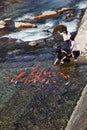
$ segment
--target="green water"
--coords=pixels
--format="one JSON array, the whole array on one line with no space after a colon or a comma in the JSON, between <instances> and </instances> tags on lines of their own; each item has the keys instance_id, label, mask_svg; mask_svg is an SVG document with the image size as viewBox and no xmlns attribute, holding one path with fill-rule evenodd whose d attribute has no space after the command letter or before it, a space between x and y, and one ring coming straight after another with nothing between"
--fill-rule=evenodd
<instances>
[{"instance_id":1,"label":"green water","mask_svg":"<svg viewBox=\"0 0 87 130\"><path fill-rule=\"evenodd\" d=\"M30 75L31 71L35 69L38 64L38 63L35 64L31 67L29 67L29 62L26 63L26 66L19 67L19 62L18 65L14 63L10 64L10 68L6 68L7 66L5 64L1 66L0 71L0 111L1 109L0 116L0 129L3 130L53 130L64 129L69 118L72 112L75 105L81 94L81 93L87 82L87 74L86 69L87 71L87 65L83 65L59 66L53 66L53 61L49 60L51 61L47 62L42 61L41 64L38 69L37 73L41 72L42 71L50 72L50 75L46 75L46 80L50 82L46 83L46 82L43 83L41 78L35 83L27 83L25 86L23 83L13 84L8 82L7 77L10 73L14 79L20 72L25 71ZM69 78L65 78L60 75L60 72L66 75L69 75Z\"/></svg>"}]
</instances>

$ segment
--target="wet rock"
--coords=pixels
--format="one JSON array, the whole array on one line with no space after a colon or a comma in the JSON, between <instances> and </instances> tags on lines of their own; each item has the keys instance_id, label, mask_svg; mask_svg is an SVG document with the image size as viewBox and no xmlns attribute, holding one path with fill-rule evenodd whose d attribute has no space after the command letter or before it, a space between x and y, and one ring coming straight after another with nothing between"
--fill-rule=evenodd
<instances>
[{"instance_id":1,"label":"wet rock","mask_svg":"<svg viewBox=\"0 0 87 130\"><path fill-rule=\"evenodd\" d=\"M52 17L57 16L57 12L55 11L51 11L41 14L35 16L34 20L38 20L51 18Z\"/></svg>"},{"instance_id":2,"label":"wet rock","mask_svg":"<svg viewBox=\"0 0 87 130\"><path fill-rule=\"evenodd\" d=\"M29 18L25 18L24 21L25 22L31 22L33 21Z\"/></svg>"},{"instance_id":3,"label":"wet rock","mask_svg":"<svg viewBox=\"0 0 87 130\"><path fill-rule=\"evenodd\" d=\"M0 29L4 29L6 26L6 22L2 20L0 20Z\"/></svg>"},{"instance_id":4,"label":"wet rock","mask_svg":"<svg viewBox=\"0 0 87 130\"><path fill-rule=\"evenodd\" d=\"M15 22L14 24L15 28L21 28L19 29L28 28L34 28L38 27L34 24L21 22Z\"/></svg>"},{"instance_id":5,"label":"wet rock","mask_svg":"<svg viewBox=\"0 0 87 130\"><path fill-rule=\"evenodd\" d=\"M16 42L17 40L18 39L13 39L5 38L6 37L0 39L0 57L2 58L6 56L8 54L12 55L15 54L16 55L17 54L21 54L25 52L27 48L28 49L29 48L28 44L21 41L20 42Z\"/></svg>"},{"instance_id":6,"label":"wet rock","mask_svg":"<svg viewBox=\"0 0 87 130\"><path fill-rule=\"evenodd\" d=\"M8 51L7 54L9 56L14 56L23 54L25 52L24 49L16 49L18 50Z\"/></svg>"},{"instance_id":7,"label":"wet rock","mask_svg":"<svg viewBox=\"0 0 87 130\"><path fill-rule=\"evenodd\" d=\"M66 20L69 21L73 20L75 18L75 14L74 13L70 13L66 15Z\"/></svg>"},{"instance_id":8,"label":"wet rock","mask_svg":"<svg viewBox=\"0 0 87 130\"><path fill-rule=\"evenodd\" d=\"M76 9L72 8L63 8L57 11L58 14L62 13L61 14L67 11L74 11Z\"/></svg>"},{"instance_id":9,"label":"wet rock","mask_svg":"<svg viewBox=\"0 0 87 130\"><path fill-rule=\"evenodd\" d=\"M6 22L7 24L7 22L11 22L13 20L11 18L7 18L3 20Z\"/></svg>"},{"instance_id":10,"label":"wet rock","mask_svg":"<svg viewBox=\"0 0 87 130\"><path fill-rule=\"evenodd\" d=\"M34 19L34 20L38 21L39 20L51 18L60 16L61 14L67 11L70 11L71 9L71 11L76 9L72 8L62 8L62 9L55 11L51 11L40 14L36 15Z\"/></svg>"},{"instance_id":11,"label":"wet rock","mask_svg":"<svg viewBox=\"0 0 87 130\"><path fill-rule=\"evenodd\" d=\"M29 42L29 44L28 45L32 47L41 46L42 46L46 44L44 40L43 39L41 40L37 40Z\"/></svg>"}]
</instances>

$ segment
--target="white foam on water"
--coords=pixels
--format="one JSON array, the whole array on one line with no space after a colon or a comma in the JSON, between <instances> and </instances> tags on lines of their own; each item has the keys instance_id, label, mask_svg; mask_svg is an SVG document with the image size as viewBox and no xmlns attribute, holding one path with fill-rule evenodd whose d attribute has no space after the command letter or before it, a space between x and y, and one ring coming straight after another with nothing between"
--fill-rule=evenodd
<instances>
[{"instance_id":1,"label":"white foam on water","mask_svg":"<svg viewBox=\"0 0 87 130\"><path fill-rule=\"evenodd\" d=\"M15 21L19 21L23 20L27 18L33 19L34 18L34 14L32 13L28 13L26 14L21 17L16 18Z\"/></svg>"},{"instance_id":2,"label":"white foam on water","mask_svg":"<svg viewBox=\"0 0 87 130\"><path fill-rule=\"evenodd\" d=\"M87 0L86 1L80 2L75 6L79 9L85 9L87 6Z\"/></svg>"},{"instance_id":3,"label":"white foam on water","mask_svg":"<svg viewBox=\"0 0 87 130\"><path fill-rule=\"evenodd\" d=\"M46 38L51 35L44 32L43 33L41 29L28 29L30 30L26 29L28 30L17 31L19 32L14 32L8 35L2 36L5 37L11 38L18 39L25 41L31 41L40 39L45 38Z\"/></svg>"},{"instance_id":4,"label":"white foam on water","mask_svg":"<svg viewBox=\"0 0 87 130\"><path fill-rule=\"evenodd\" d=\"M10 33L10 34L3 36L4 37L12 38L16 39L14 38L19 39L25 41L31 41L40 39L49 37L50 35L51 37L51 33L44 32L43 30L47 30L50 31L48 30L52 31L52 29L56 21L55 20L51 20L50 22L50 20L46 20L46 23L44 24L37 24L37 28L33 28L29 29L31 28L28 29L24 29L20 31Z\"/></svg>"},{"instance_id":5,"label":"white foam on water","mask_svg":"<svg viewBox=\"0 0 87 130\"><path fill-rule=\"evenodd\" d=\"M74 20L69 22L61 21L58 23L66 26L68 31L71 32L75 32L77 29L79 21L78 19L74 19Z\"/></svg>"}]
</instances>

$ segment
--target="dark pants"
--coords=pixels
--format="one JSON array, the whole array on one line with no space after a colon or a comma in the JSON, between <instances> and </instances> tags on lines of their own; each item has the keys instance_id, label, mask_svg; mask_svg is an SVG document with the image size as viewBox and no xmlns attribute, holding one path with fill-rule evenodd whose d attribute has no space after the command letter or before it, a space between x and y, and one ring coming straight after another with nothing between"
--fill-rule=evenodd
<instances>
[{"instance_id":1,"label":"dark pants","mask_svg":"<svg viewBox=\"0 0 87 130\"><path fill-rule=\"evenodd\" d=\"M70 48L71 44L70 40L66 41L65 40L63 47L62 46L63 50L64 50L69 54L70 52L71 54L71 52Z\"/></svg>"},{"instance_id":2,"label":"dark pants","mask_svg":"<svg viewBox=\"0 0 87 130\"><path fill-rule=\"evenodd\" d=\"M73 51L74 59L77 59L79 57L80 53L79 49L78 51Z\"/></svg>"}]
</instances>

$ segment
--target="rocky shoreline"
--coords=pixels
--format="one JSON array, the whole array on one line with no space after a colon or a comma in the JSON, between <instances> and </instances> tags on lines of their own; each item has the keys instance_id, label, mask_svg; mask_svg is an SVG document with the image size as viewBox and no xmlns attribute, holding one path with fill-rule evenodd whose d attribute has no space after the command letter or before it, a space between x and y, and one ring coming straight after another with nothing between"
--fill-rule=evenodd
<instances>
[{"instance_id":1,"label":"rocky shoreline","mask_svg":"<svg viewBox=\"0 0 87 130\"><path fill-rule=\"evenodd\" d=\"M87 98L87 84L84 89L78 102L77 103L75 108L65 129L66 130L86 130L87 128L87 100L86 102ZM87 8L85 12L85 13L81 21L80 26L78 30L78 32L76 36L76 40L78 49L80 50L82 58L83 57L85 57L85 60L87 60Z\"/></svg>"}]
</instances>

